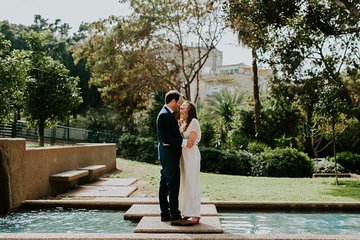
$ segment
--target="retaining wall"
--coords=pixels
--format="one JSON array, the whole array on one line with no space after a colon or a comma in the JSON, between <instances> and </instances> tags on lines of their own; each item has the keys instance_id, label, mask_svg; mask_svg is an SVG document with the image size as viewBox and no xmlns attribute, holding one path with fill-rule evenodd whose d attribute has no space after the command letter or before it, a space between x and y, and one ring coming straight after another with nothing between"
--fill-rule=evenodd
<instances>
[{"instance_id":1,"label":"retaining wall","mask_svg":"<svg viewBox=\"0 0 360 240\"><path fill-rule=\"evenodd\" d=\"M13 138L0 138L0 212L8 212L21 206L24 200L32 200L52 196L55 192L49 181L49 176L55 173L72 170L89 165L98 164L106 165L108 173L116 168L116 144L80 144L68 146L44 147L26 149L25 144L25 139Z\"/></svg>"}]
</instances>

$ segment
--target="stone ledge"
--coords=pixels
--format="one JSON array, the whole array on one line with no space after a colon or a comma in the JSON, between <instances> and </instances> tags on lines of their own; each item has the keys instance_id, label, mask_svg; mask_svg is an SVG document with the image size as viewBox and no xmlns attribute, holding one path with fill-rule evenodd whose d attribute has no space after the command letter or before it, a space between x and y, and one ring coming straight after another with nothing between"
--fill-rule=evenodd
<instances>
[{"instance_id":1,"label":"stone ledge","mask_svg":"<svg viewBox=\"0 0 360 240\"><path fill-rule=\"evenodd\" d=\"M134 192L137 190L137 187L129 186L80 186L74 190L66 193L61 194L58 196L67 197L69 196L80 197L128 197Z\"/></svg>"},{"instance_id":2,"label":"stone ledge","mask_svg":"<svg viewBox=\"0 0 360 240\"><path fill-rule=\"evenodd\" d=\"M339 174L331 173L314 173L313 176L314 178L319 177L336 177L336 176L340 178L351 178L351 174L349 173L337 173Z\"/></svg>"},{"instance_id":3,"label":"stone ledge","mask_svg":"<svg viewBox=\"0 0 360 240\"><path fill-rule=\"evenodd\" d=\"M224 233L222 228L221 223L218 217L214 217L202 217L199 224L191 226L173 226L168 222L161 222L159 217L143 217L135 229L133 233L197 233L195 234L204 233Z\"/></svg>"},{"instance_id":4,"label":"stone ledge","mask_svg":"<svg viewBox=\"0 0 360 240\"><path fill-rule=\"evenodd\" d=\"M86 178L85 182L88 182L93 181L97 179L101 176L106 173L107 169L106 170L106 165L88 165L77 169L80 170L86 170L90 173L89 174Z\"/></svg>"},{"instance_id":5,"label":"stone ledge","mask_svg":"<svg viewBox=\"0 0 360 240\"><path fill-rule=\"evenodd\" d=\"M43 240L47 239L52 240L64 240L68 239L85 240L87 239L98 240L106 239L117 240L175 240L181 239L188 240L186 239L207 240L211 239L218 240L340 240L338 239L347 240L359 240L359 236L353 235L312 235L308 234L300 235L302 234L292 235L283 234L265 235L250 235L228 234L143 234L132 233L126 234L124 233L118 234L90 233L16 233L0 233L0 239L19 240L36 240L38 239Z\"/></svg>"},{"instance_id":6,"label":"stone ledge","mask_svg":"<svg viewBox=\"0 0 360 240\"><path fill-rule=\"evenodd\" d=\"M288 210L290 209L295 210L338 211L342 211L346 210L351 211L360 211L360 202L301 202L279 201L218 201L209 201L209 203L214 204L219 209L255 210ZM48 207L63 207L70 206L87 207L102 206L102 208L124 208L128 208L135 204L158 204L157 198L132 198L134 197L122 198L107 197L95 198L93 197L88 199L80 198L49 199L37 200L26 200L23 202L26 207L37 207L41 206Z\"/></svg>"},{"instance_id":7,"label":"stone ledge","mask_svg":"<svg viewBox=\"0 0 360 240\"><path fill-rule=\"evenodd\" d=\"M89 175L89 171L87 170L69 170L71 171L60 172L49 176L50 181L55 182L71 182L79 179L83 177L85 177Z\"/></svg>"},{"instance_id":8,"label":"stone ledge","mask_svg":"<svg viewBox=\"0 0 360 240\"><path fill-rule=\"evenodd\" d=\"M226 209L249 210L300 210L323 211L360 211L360 202L317 202L313 201L305 202L280 201L212 201L213 205L214 203L218 209Z\"/></svg>"},{"instance_id":9,"label":"stone ledge","mask_svg":"<svg viewBox=\"0 0 360 240\"><path fill-rule=\"evenodd\" d=\"M88 186L129 186L136 182L139 179L135 178L100 178L96 181L91 183L85 184Z\"/></svg>"},{"instance_id":10,"label":"stone ledge","mask_svg":"<svg viewBox=\"0 0 360 240\"><path fill-rule=\"evenodd\" d=\"M127 220L132 220L139 221L142 217L149 216L160 216L160 208L159 204L134 204L124 214L124 219ZM200 212L201 216L217 216L218 214L215 205L211 204L207 204L205 205L201 205L201 207Z\"/></svg>"}]
</instances>

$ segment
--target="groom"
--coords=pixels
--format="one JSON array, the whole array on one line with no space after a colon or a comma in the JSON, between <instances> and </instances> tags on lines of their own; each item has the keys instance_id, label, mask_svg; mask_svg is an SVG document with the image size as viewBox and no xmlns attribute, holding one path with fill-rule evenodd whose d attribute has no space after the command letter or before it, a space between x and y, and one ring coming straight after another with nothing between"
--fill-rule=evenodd
<instances>
[{"instance_id":1,"label":"groom","mask_svg":"<svg viewBox=\"0 0 360 240\"><path fill-rule=\"evenodd\" d=\"M156 122L158 142L158 156L162 167L161 172L159 192L159 198L161 213L161 221L171 221L171 225L186 226L194 225L191 221L181 218L181 214L178 208L179 204L178 198L180 182L180 171L179 164L183 145L184 146L191 147L193 143L182 138L179 129L178 123L173 113L179 108L183 101L182 95L178 91L172 90L165 95L165 104L159 113Z\"/></svg>"}]
</instances>

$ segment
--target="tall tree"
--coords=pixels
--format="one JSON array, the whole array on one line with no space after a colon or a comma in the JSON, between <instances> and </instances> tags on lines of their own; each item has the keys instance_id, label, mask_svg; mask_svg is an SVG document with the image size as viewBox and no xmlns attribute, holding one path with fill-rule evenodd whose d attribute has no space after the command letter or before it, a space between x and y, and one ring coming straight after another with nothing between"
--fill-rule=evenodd
<instances>
[{"instance_id":1,"label":"tall tree","mask_svg":"<svg viewBox=\"0 0 360 240\"><path fill-rule=\"evenodd\" d=\"M31 51L30 59L32 64L29 74L31 78L26 82L26 104L25 113L29 121L37 127L39 131L39 145L44 146L44 132L45 126L59 120L62 121L66 120L73 109L79 104L81 100L77 86L78 82L78 78L68 76L68 71L63 64L46 55L46 49L44 42L47 37L47 32L38 33L33 31L25 33L25 38L28 42L28 46Z\"/></svg>"},{"instance_id":2,"label":"tall tree","mask_svg":"<svg viewBox=\"0 0 360 240\"><path fill-rule=\"evenodd\" d=\"M306 1L298 0L292 2L295 6L293 14L288 20L275 25L270 35L270 44L266 51L267 62L272 66L277 80L283 83L292 85L296 90L294 103L302 108L306 119L305 136L305 145L310 146L312 132L316 123L313 118L317 115L314 106L318 101L324 85L332 84L341 87L352 98L352 109L351 114L359 120L360 114L360 106L358 100L360 94L357 90L360 61L360 47L359 43L360 37L360 20L359 16L360 4L355 1L338 0ZM284 1L274 0L272 11L282 17L284 10Z\"/></svg>"},{"instance_id":3,"label":"tall tree","mask_svg":"<svg viewBox=\"0 0 360 240\"><path fill-rule=\"evenodd\" d=\"M98 22L91 25L99 31L93 31L79 52L78 56L87 56L88 62L92 71L92 78L94 82L101 86L103 95L108 95L125 100L126 98L141 99L148 99L151 94L161 89L176 89L184 93L187 99L197 100L198 92L192 94L190 84L198 85L201 74L201 70L208 58L210 53L215 47L221 38L224 28L224 22L221 17L221 6L216 2L209 4L204 1L186 0L166 1L152 0L145 3L138 0L126 0L122 2L128 2L134 11L129 17L121 19L112 17L105 21L108 25L103 22Z\"/></svg>"},{"instance_id":4,"label":"tall tree","mask_svg":"<svg viewBox=\"0 0 360 240\"><path fill-rule=\"evenodd\" d=\"M261 106L259 93L258 72L258 63L260 59L259 53L261 49L266 49L269 44L269 35L271 32L272 26L276 26L284 23L288 17L293 15L297 8L293 1L287 0L283 1L279 9L274 8L274 1L252 0L229 0L225 6L228 18L231 22L231 26L238 35L239 42L245 46L250 48L252 53L253 87L254 111L254 115L255 137L260 138L261 136L261 118L260 114ZM277 14L281 12L283 14Z\"/></svg>"},{"instance_id":5,"label":"tall tree","mask_svg":"<svg viewBox=\"0 0 360 240\"><path fill-rule=\"evenodd\" d=\"M48 55L54 59L60 61L69 71L69 75L75 77L80 77L79 86L81 89L81 93L83 100L76 112L77 113L83 113L91 107L97 107L101 105L100 93L99 93L94 85L89 84L90 77L90 73L86 66L86 59L80 59L75 63L73 56L73 46L78 42L83 40L87 37L82 33L86 32L86 24L81 25L78 32L72 36L69 35L70 27L68 23L64 23L59 19L57 19L53 22L49 22L49 20L44 18L40 15L34 15L34 23L28 28L37 32L49 31L48 37L44 43L46 47Z\"/></svg>"},{"instance_id":6,"label":"tall tree","mask_svg":"<svg viewBox=\"0 0 360 240\"><path fill-rule=\"evenodd\" d=\"M336 125L340 120L340 115L349 113L350 99L347 90L343 85L337 84L329 83L331 84L326 85L320 95L320 99L316 106L318 114L324 118L326 122L330 123L331 127L332 136L333 154L335 160L335 164L336 184L339 185L337 173L336 148L336 144L337 136Z\"/></svg>"},{"instance_id":7,"label":"tall tree","mask_svg":"<svg viewBox=\"0 0 360 240\"><path fill-rule=\"evenodd\" d=\"M173 87L184 92L186 98L195 102L198 100L199 90L199 82L201 74L201 70L212 52L220 41L225 29L225 23L223 19L222 1L187 0L165 1L153 0L144 5L142 0L128 0L131 6L134 10L133 16L138 19L141 18L146 21L152 21L154 29L153 34L154 42L156 45L152 46L156 53L158 59L171 70L176 69L175 73L178 81L172 83ZM191 85L195 85L196 93L191 93Z\"/></svg>"},{"instance_id":8,"label":"tall tree","mask_svg":"<svg viewBox=\"0 0 360 240\"><path fill-rule=\"evenodd\" d=\"M79 87L80 87L83 100L79 107L74 113L85 113L89 107L96 107L101 105L100 95L95 86L89 84L90 75L89 71L86 67L86 59L81 59L75 65L72 53L72 46L77 42L81 41L87 36L83 34L85 24L81 25L78 32L71 36L69 31L71 27L66 23L62 23L60 19L56 19L53 23L39 15L34 15L34 23L29 26L27 26L16 24L12 24L6 21L0 21L0 32L4 34L6 39L11 42L11 49L25 50L29 50L23 32L27 32L32 30L36 32L42 32L46 31L49 33L44 41L44 45L46 49L46 53L54 59L59 61L67 67L70 76L77 76L80 78Z\"/></svg>"},{"instance_id":9,"label":"tall tree","mask_svg":"<svg viewBox=\"0 0 360 240\"><path fill-rule=\"evenodd\" d=\"M27 53L23 51L19 50L11 50L11 42L5 39L4 35L0 33L0 99L0 123L8 121L10 116L9 115L11 111L14 111L14 117L17 118L18 113L16 112L23 104L25 82L28 76L27 72L30 65Z\"/></svg>"}]
</instances>

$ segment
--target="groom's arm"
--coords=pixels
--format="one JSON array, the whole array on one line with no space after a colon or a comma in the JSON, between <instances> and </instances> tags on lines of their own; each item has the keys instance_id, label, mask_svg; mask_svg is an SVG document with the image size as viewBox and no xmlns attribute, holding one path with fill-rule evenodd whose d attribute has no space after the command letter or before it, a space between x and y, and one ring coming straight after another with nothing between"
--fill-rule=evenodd
<instances>
[{"instance_id":1,"label":"groom's arm","mask_svg":"<svg viewBox=\"0 0 360 240\"><path fill-rule=\"evenodd\" d=\"M164 144L168 144L171 146L179 146L179 148L182 144L183 140L181 137L172 137L171 134L168 134L172 131L171 124L171 119L165 114L160 114L158 120L158 130L163 143Z\"/></svg>"}]
</instances>

